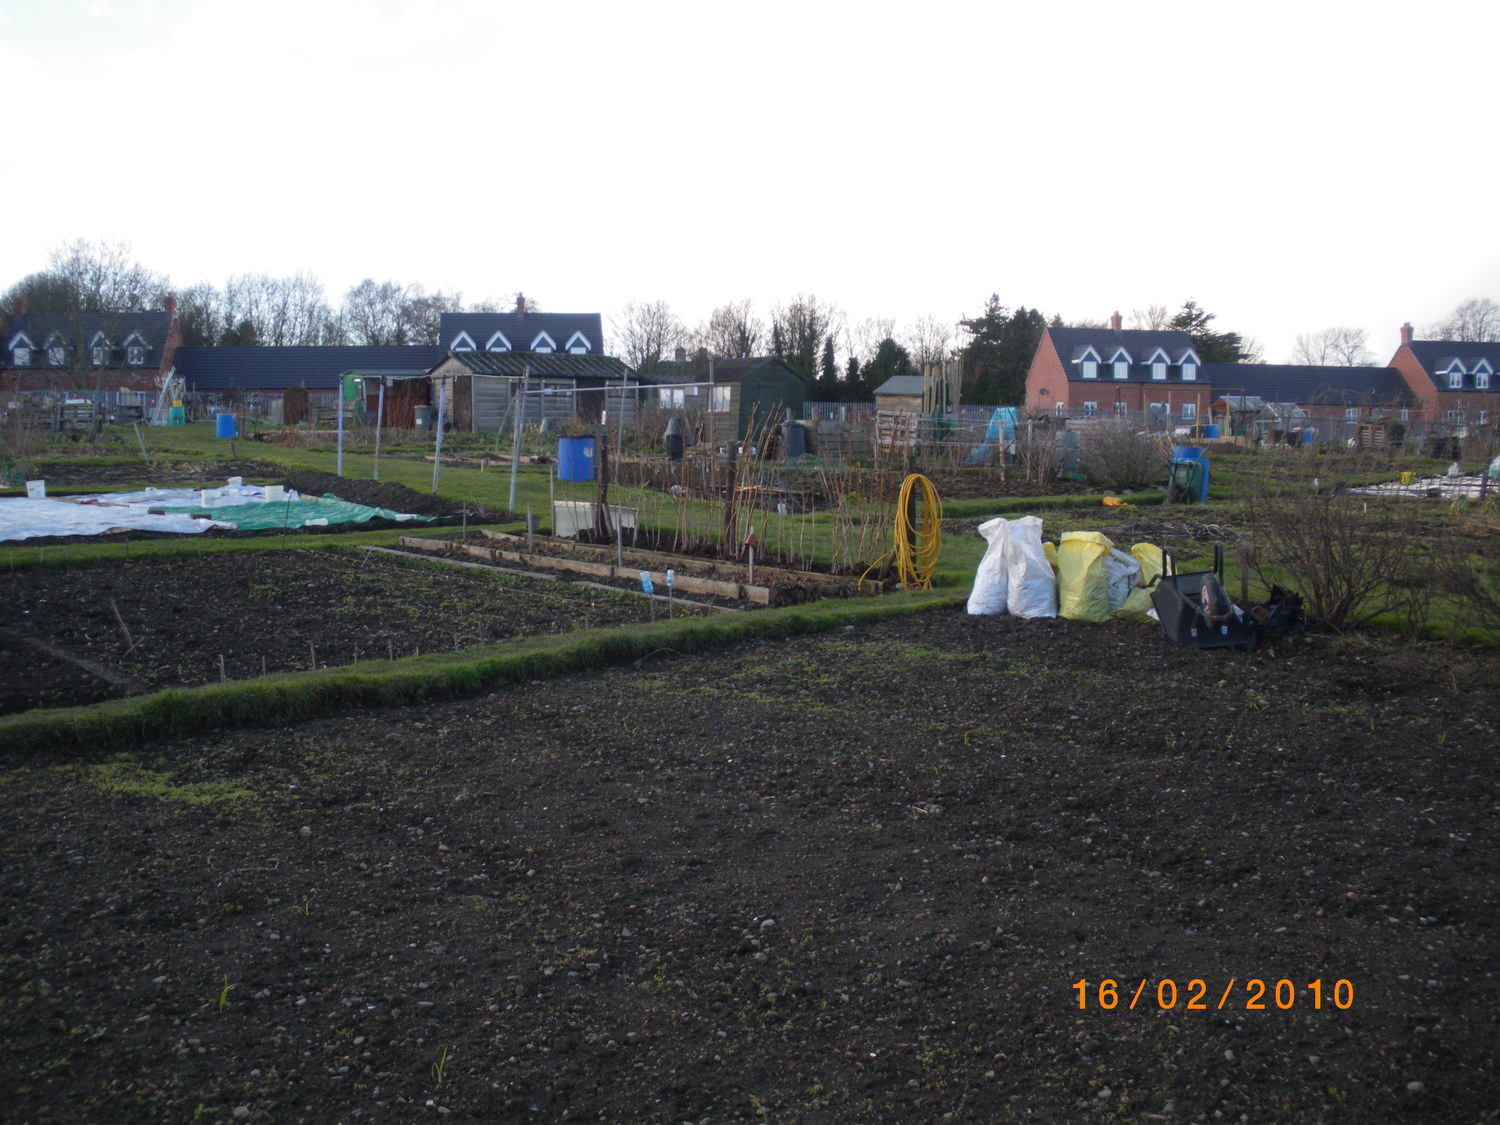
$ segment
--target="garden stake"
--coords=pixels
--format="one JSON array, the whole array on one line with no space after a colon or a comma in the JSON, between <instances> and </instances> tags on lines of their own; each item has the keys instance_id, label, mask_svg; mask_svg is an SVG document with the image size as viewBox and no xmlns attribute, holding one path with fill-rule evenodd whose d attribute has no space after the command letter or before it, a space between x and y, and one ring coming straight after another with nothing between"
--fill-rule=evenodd
<instances>
[{"instance_id":1,"label":"garden stake","mask_svg":"<svg viewBox=\"0 0 1500 1125\"><path fill-rule=\"evenodd\" d=\"M109 602L112 613L124 636L128 646L127 652L131 650L135 647L135 643L124 621L119 612L114 599L110 597Z\"/></svg>"},{"instance_id":2,"label":"garden stake","mask_svg":"<svg viewBox=\"0 0 1500 1125\"><path fill-rule=\"evenodd\" d=\"M218 658L220 677L221 682L225 682L227 678L224 655L221 653Z\"/></svg>"},{"instance_id":3,"label":"garden stake","mask_svg":"<svg viewBox=\"0 0 1500 1125\"><path fill-rule=\"evenodd\" d=\"M315 671L317 666L316 661L315 648L311 640L309 643L310 668Z\"/></svg>"}]
</instances>

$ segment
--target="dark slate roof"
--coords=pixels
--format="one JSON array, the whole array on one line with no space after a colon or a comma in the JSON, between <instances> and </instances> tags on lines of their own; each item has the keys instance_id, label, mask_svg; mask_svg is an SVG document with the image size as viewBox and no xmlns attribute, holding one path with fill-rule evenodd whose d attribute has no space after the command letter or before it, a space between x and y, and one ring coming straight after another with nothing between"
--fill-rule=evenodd
<instances>
[{"instance_id":1,"label":"dark slate roof","mask_svg":"<svg viewBox=\"0 0 1500 1125\"><path fill-rule=\"evenodd\" d=\"M445 349L435 346L395 346L182 347L175 350L174 367L192 391L229 390L283 390L292 386L330 390L338 387L341 374L355 369L367 377L385 373L399 375L428 370L445 357Z\"/></svg>"},{"instance_id":2,"label":"dark slate roof","mask_svg":"<svg viewBox=\"0 0 1500 1125\"><path fill-rule=\"evenodd\" d=\"M918 375L899 375L891 377L873 391L875 396L886 395L920 396L924 393L925 387L924 377Z\"/></svg>"},{"instance_id":3,"label":"dark slate roof","mask_svg":"<svg viewBox=\"0 0 1500 1125\"><path fill-rule=\"evenodd\" d=\"M605 350L601 314L541 313L511 313L442 313L440 321L440 344L446 349L452 349L461 333L466 333L476 350L484 350L496 332L502 333L511 350L530 351L539 335L544 332L550 337L558 351L565 351L574 333L581 333L588 342L590 354L603 354Z\"/></svg>"},{"instance_id":4,"label":"dark slate roof","mask_svg":"<svg viewBox=\"0 0 1500 1125\"><path fill-rule=\"evenodd\" d=\"M1131 359L1129 381L1150 381L1149 358L1159 349L1166 352L1168 364L1177 365L1187 350L1196 351L1188 333L1178 330L1113 330L1109 328L1067 328L1049 327L1047 331L1066 369L1069 380L1080 378L1080 362L1090 348L1094 351L1102 364L1109 364L1119 348L1124 347ZM1101 371L1101 380L1108 373Z\"/></svg>"},{"instance_id":5,"label":"dark slate roof","mask_svg":"<svg viewBox=\"0 0 1500 1125\"><path fill-rule=\"evenodd\" d=\"M1466 372L1473 372L1481 359L1488 360L1491 370L1500 373L1500 343L1413 340L1408 346L1429 376L1448 366L1449 361L1456 358L1461 362Z\"/></svg>"},{"instance_id":6,"label":"dark slate roof","mask_svg":"<svg viewBox=\"0 0 1500 1125\"><path fill-rule=\"evenodd\" d=\"M634 379L634 372L622 361L615 357L599 355L576 355L563 352L541 353L520 351L504 352L470 351L453 351L447 353L438 363L451 359L458 361L475 374L520 377L528 370L533 378L578 378L612 380ZM527 320L539 314L528 314Z\"/></svg>"},{"instance_id":7,"label":"dark slate roof","mask_svg":"<svg viewBox=\"0 0 1500 1125\"><path fill-rule=\"evenodd\" d=\"M1214 363L1206 365L1204 375L1216 396L1251 395L1268 402L1350 405L1374 402L1396 404L1411 403L1413 399L1399 371L1390 367L1367 367Z\"/></svg>"},{"instance_id":8,"label":"dark slate roof","mask_svg":"<svg viewBox=\"0 0 1500 1125\"><path fill-rule=\"evenodd\" d=\"M0 366L13 367L13 349L23 335L37 352L32 358L31 368L48 367L44 351L54 337L69 348L69 363L73 361L79 348L86 351L101 332L112 348L112 353L106 360L106 366L123 366L125 359L124 348L127 340L138 335L147 349L141 366L154 367L159 365L171 325L171 316L164 311L86 314L79 318L60 317L56 318L30 313L11 316L3 342L5 348L0 354Z\"/></svg>"}]
</instances>

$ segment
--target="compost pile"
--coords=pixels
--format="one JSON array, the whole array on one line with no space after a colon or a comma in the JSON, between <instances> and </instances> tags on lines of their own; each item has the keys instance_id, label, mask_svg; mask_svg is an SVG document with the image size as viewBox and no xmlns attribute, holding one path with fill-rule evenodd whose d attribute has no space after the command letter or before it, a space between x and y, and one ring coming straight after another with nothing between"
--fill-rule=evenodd
<instances>
[{"instance_id":1,"label":"compost pile","mask_svg":"<svg viewBox=\"0 0 1500 1125\"><path fill-rule=\"evenodd\" d=\"M464 503L434 494L419 492L399 483L359 480L316 471L297 471L284 476L281 483L306 496L334 495L343 500L371 507L382 508L408 514L433 517L445 523L466 519L473 523L503 522L513 517L505 512Z\"/></svg>"},{"instance_id":2,"label":"compost pile","mask_svg":"<svg viewBox=\"0 0 1500 1125\"><path fill-rule=\"evenodd\" d=\"M967 616L957 609L685 658L666 649L639 664L507 688L472 700L185 739L121 759L12 757L0 762L0 843L6 895L0 926L0 1073L11 1118L37 1122L413 1120L651 1122L1221 1121L1480 1121L1496 1107L1496 746L1500 680L1493 661L1312 639L1251 656L1173 648L1154 626Z\"/></svg>"}]
</instances>

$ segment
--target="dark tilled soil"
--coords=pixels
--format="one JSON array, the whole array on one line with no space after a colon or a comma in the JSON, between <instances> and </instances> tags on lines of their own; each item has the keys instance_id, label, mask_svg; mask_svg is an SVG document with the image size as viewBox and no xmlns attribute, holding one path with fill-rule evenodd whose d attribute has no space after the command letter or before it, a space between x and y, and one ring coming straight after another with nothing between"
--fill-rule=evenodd
<instances>
[{"instance_id":1,"label":"dark tilled soil","mask_svg":"<svg viewBox=\"0 0 1500 1125\"><path fill-rule=\"evenodd\" d=\"M518 686L467 702L341 716L292 728L216 733L119 761L35 760L0 762L0 830L5 892L0 929L0 1072L8 1119L40 1122L417 1120L655 1122L1475 1122L1496 1112L1496 666L1493 660L1307 640L1277 655L1175 650L1152 627L970 617L947 611L849 631Z\"/></svg>"},{"instance_id":2,"label":"dark tilled soil","mask_svg":"<svg viewBox=\"0 0 1500 1125\"><path fill-rule=\"evenodd\" d=\"M0 714L37 707L89 703L141 690L218 681L235 679L320 666L468 648L510 638L648 620L651 607L640 598L567 583L510 577L484 568L457 568L370 551L232 551L199 556L130 559L105 566L23 568L6 573L6 597L0 599Z\"/></svg>"}]
</instances>

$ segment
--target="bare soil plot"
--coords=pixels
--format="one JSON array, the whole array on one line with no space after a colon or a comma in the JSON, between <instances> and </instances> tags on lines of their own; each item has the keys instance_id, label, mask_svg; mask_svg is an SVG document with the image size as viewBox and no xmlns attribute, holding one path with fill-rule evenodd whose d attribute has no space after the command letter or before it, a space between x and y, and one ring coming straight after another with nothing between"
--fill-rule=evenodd
<instances>
[{"instance_id":1,"label":"bare soil plot","mask_svg":"<svg viewBox=\"0 0 1500 1125\"><path fill-rule=\"evenodd\" d=\"M573 585L400 559L374 551L273 550L130 559L105 566L21 568L6 574L6 596L0 599L0 713L91 702L143 690L309 669L315 660L320 666L468 648L509 638L648 620L651 608L639 598ZM79 661L116 676L88 671Z\"/></svg>"},{"instance_id":2,"label":"bare soil plot","mask_svg":"<svg viewBox=\"0 0 1500 1125\"><path fill-rule=\"evenodd\" d=\"M0 1074L13 1118L32 1121L402 1121L440 1112L459 1120L640 1122L1219 1121L1479 1121L1495 1109L1497 679L1494 660L1308 641L1273 656L1175 650L1152 627L970 617L945 611L827 635L512 687L468 702L340 716L292 728L218 733L115 761L1 761Z\"/></svg>"}]
</instances>

